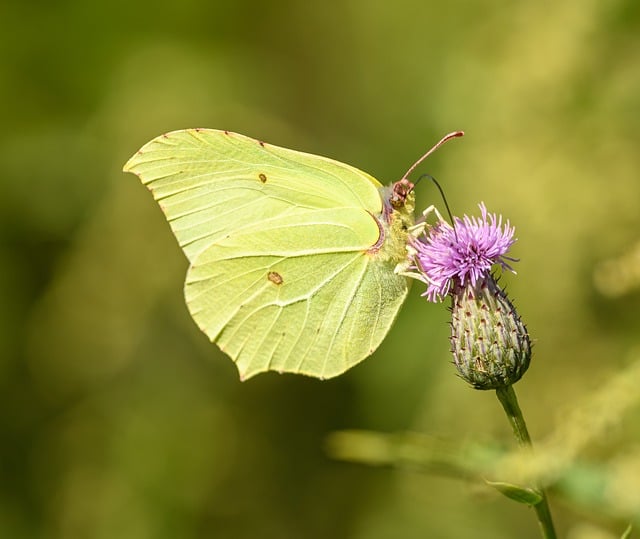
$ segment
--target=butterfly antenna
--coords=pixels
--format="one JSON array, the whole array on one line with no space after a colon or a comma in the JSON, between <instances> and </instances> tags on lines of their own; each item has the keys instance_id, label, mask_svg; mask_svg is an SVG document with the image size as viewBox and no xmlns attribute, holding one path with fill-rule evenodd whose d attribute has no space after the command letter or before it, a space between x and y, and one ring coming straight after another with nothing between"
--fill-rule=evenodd
<instances>
[{"instance_id":1,"label":"butterfly antenna","mask_svg":"<svg viewBox=\"0 0 640 539\"><path fill-rule=\"evenodd\" d=\"M423 174L416 180L416 184L423 178L429 178L436 186L440 193L446 209L449 218L451 222L454 233L456 240L458 240L456 228L455 224L455 220L454 220L446 197L444 191L438 181L432 176L428 174Z\"/></svg>"},{"instance_id":2,"label":"butterfly antenna","mask_svg":"<svg viewBox=\"0 0 640 539\"><path fill-rule=\"evenodd\" d=\"M426 153L412 165L402 178L400 182L406 181L409 175L430 155L447 141L453 138L460 137L464 135L464 131L456 131L450 133L446 135Z\"/></svg>"}]
</instances>

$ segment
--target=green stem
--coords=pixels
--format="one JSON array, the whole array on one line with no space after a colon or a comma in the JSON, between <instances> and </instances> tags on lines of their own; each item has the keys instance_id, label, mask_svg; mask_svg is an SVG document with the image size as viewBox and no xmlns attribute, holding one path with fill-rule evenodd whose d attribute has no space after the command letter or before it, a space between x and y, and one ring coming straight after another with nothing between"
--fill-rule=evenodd
<instances>
[{"instance_id":1,"label":"green stem","mask_svg":"<svg viewBox=\"0 0 640 539\"><path fill-rule=\"evenodd\" d=\"M499 400L502 405L511 425L515 436L520 446L526 448L531 448L532 444L530 436L527 429L525 421L519 406L515 392L511 384L508 386L496 389L496 393ZM543 488L535 486L536 490L541 494L541 501L534 506L543 537L545 539L556 539L556 535L550 510L546 494Z\"/></svg>"}]
</instances>

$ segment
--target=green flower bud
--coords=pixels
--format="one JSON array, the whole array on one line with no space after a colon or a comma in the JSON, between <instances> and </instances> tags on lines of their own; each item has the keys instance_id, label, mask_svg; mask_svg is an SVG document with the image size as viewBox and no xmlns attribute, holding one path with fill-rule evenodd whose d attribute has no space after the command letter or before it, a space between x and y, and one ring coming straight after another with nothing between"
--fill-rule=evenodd
<instances>
[{"instance_id":1,"label":"green flower bud","mask_svg":"<svg viewBox=\"0 0 640 539\"><path fill-rule=\"evenodd\" d=\"M452 298L451 346L455 364L461 377L475 388L485 390L508 386L518 381L526 371L529 365L531 356L531 345L529 335L514 306L492 276L488 275L474 284L468 281L465 285L455 284L451 294Z\"/></svg>"}]
</instances>

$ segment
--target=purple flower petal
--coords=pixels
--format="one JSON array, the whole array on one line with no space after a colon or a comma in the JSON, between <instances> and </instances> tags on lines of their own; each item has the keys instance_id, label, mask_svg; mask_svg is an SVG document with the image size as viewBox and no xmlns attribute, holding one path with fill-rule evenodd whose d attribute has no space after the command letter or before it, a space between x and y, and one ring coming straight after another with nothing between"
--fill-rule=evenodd
<instances>
[{"instance_id":1,"label":"purple flower petal","mask_svg":"<svg viewBox=\"0 0 640 539\"><path fill-rule=\"evenodd\" d=\"M505 269L513 271L507 262L515 260L505 256L511 246L516 241L513 237L515 230L508 221L503 225L502 218L487 212L485 204L480 202L481 218L464 216L462 219L454 218L455 228L442 220L429 229L426 235L415 240L412 244L416 252L414 256L416 268L422 275L427 283L427 289L424 294L431 302L437 302L449 293L453 280L464 286L468 281L473 285L489 274L494 264L499 264Z\"/></svg>"}]
</instances>

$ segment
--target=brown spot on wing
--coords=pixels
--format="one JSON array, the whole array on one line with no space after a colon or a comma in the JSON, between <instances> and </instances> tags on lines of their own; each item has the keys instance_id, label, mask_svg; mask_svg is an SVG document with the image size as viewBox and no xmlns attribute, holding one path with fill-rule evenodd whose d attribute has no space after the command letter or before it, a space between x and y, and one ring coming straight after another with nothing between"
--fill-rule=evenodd
<instances>
[{"instance_id":1,"label":"brown spot on wing","mask_svg":"<svg viewBox=\"0 0 640 539\"><path fill-rule=\"evenodd\" d=\"M277 285L281 285L283 282L283 278L278 272L272 271L267 274L267 276L268 280Z\"/></svg>"},{"instance_id":2,"label":"brown spot on wing","mask_svg":"<svg viewBox=\"0 0 640 539\"><path fill-rule=\"evenodd\" d=\"M262 183L266 183L267 179L267 177L264 173L260 173L259 172L258 177Z\"/></svg>"}]
</instances>

